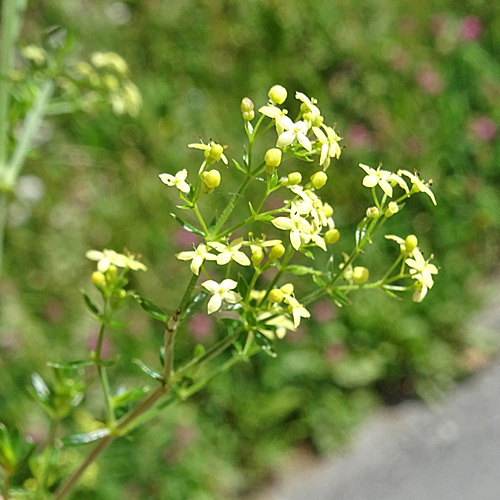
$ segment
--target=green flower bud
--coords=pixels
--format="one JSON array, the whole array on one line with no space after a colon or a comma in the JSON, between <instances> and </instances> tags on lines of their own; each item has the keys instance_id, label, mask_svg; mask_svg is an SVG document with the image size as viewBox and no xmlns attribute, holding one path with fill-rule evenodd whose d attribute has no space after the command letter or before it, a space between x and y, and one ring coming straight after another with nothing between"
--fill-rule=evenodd
<instances>
[{"instance_id":1,"label":"green flower bud","mask_svg":"<svg viewBox=\"0 0 500 500\"><path fill-rule=\"evenodd\" d=\"M315 189L321 189L326 183L328 179L327 175L325 172L321 171L313 174L310 178L311 181Z\"/></svg>"},{"instance_id":2,"label":"green flower bud","mask_svg":"<svg viewBox=\"0 0 500 500\"><path fill-rule=\"evenodd\" d=\"M352 278L354 282L359 284L363 283L367 281L369 277L369 271L368 269L364 267L358 266L359 267L354 267L352 275Z\"/></svg>"},{"instance_id":3,"label":"green flower bud","mask_svg":"<svg viewBox=\"0 0 500 500\"><path fill-rule=\"evenodd\" d=\"M219 186L221 181L221 175L219 171L214 169L209 171L202 174L202 179L203 181L209 189L212 189Z\"/></svg>"},{"instance_id":4,"label":"green flower bud","mask_svg":"<svg viewBox=\"0 0 500 500\"><path fill-rule=\"evenodd\" d=\"M366 216L369 218L376 218L380 215L380 211L379 210L376 206L372 206L372 207L367 208L366 212Z\"/></svg>"},{"instance_id":5,"label":"green flower bud","mask_svg":"<svg viewBox=\"0 0 500 500\"><path fill-rule=\"evenodd\" d=\"M112 265L111 264L106 272L106 274L107 280L111 282L115 280L117 276L117 270L116 266Z\"/></svg>"},{"instance_id":6,"label":"green flower bud","mask_svg":"<svg viewBox=\"0 0 500 500\"><path fill-rule=\"evenodd\" d=\"M269 292L268 296L268 300L272 303L279 303L283 301L284 296L283 292L279 289L274 289Z\"/></svg>"},{"instance_id":7,"label":"green flower bud","mask_svg":"<svg viewBox=\"0 0 500 500\"><path fill-rule=\"evenodd\" d=\"M273 261L276 260L284 255L285 251L285 247L280 243L275 245L274 245L271 250L269 256L269 260Z\"/></svg>"},{"instance_id":8,"label":"green flower bud","mask_svg":"<svg viewBox=\"0 0 500 500\"><path fill-rule=\"evenodd\" d=\"M340 236L340 232L336 229L331 229L325 233L324 239L327 244L333 244L338 241L338 240Z\"/></svg>"},{"instance_id":9,"label":"green flower bud","mask_svg":"<svg viewBox=\"0 0 500 500\"><path fill-rule=\"evenodd\" d=\"M276 148L273 148L268 150L265 154L265 155L264 159L267 166L276 167L280 165L282 157L282 153L280 149Z\"/></svg>"},{"instance_id":10,"label":"green flower bud","mask_svg":"<svg viewBox=\"0 0 500 500\"><path fill-rule=\"evenodd\" d=\"M418 240L416 236L414 235L410 235L406 237L405 242L405 246L407 253L411 252L416 248L418 244Z\"/></svg>"},{"instance_id":11,"label":"green flower bud","mask_svg":"<svg viewBox=\"0 0 500 500\"><path fill-rule=\"evenodd\" d=\"M274 103L279 105L281 104L286 100L287 96L287 90L283 87L279 85L275 85L269 90L268 95L271 100Z\"/></svg>"},{"instance_id":12,"label":"green flower bud","mask_svg":"<svg viewBox=\"0 0 500 500\"><path fill-rule=\"evenodd\" d=\"M92 275L91 279L94 284L98 286L104 286L106 283L106 278L104 274L98 271L96 271L92 273Z\"/></svg>"},{"instance_id":13,"label":"green flower bud","mask_svg":"<svg viewBox=\"0 0 500 500\"><path fill-rule=\"evenodd\" d=\"M390 202L388 205L388 207L384 213L384 214L386 217L390 217L395 214L399 211L399 208L396 202Z\"/></svg>"},{"instance_id":14,"label":"green flower bud","mask_svg":"<svg viewBox=\"0 0 500 500\"><path fill-rule=\"evenodd\" d=\"M220 160L224 150L223 146L212 141L210 144L210 149L206 149L204 153L204 155L206 159L209 163L213 163Z\"/></svg>"},{"instance_id":15,"label":"green flower bud","mask_svg":"<svg viewBox=\"0 0 500 500\"><path fill-rule=\"evenodd\" d=\"M242 115L244 119L244 120L249 121L253 120L255 116L255 112L252 110L253 111L243 112Z\"/></svg>"},{"instance_id":16,"label":"green flower bud","mask_svg":"<svg viewBox=\"0 0 500 500\"><path fill-rule=\"evenodd\" d=\"M125 290L121 289L118 293L118 297L121 299L123 299L127 296L127 292Z\"/></svg>"},{"instance_id":17,"label":"green flower bud","mask_svg":"<svg viewBox=\"0 0 500 500\"><path fill-rule=\"evenodd\" d=\"M251 256L251 260L254 266L255 267L256 267L260 264L264 257L264 253L262 249L261 248L257 248L257 249L253 251Z\"/></svg>"},{"instance_id":18,"label":"green flower bud","mask_svg":"<svg viewBox=\"0 0 500 500\"><path fill-rule=\"evenodd\" d=\"M242 99L240 108L242 113L244 113L249 112L254 110L254 105L251 99L247 97L246 97Z\"/></svg>"},{"instance_id":19,"label":"green flower bud","mask_svg":"<svg viewBox=\"0 0 500 500\"><path fill-rule=\"evenodd\" d=\"M327 203L324 203L323 206L323 212L325 216L326 217L328 218L332 216L334 212L333 208Z\"/></svg>"},{"instance_id":20,"label":"green flower bud","mask_svg":"<svg viewBox=\"0 0 500 500\"><path fill-rule=\"evenodd\" d=\"M287 176L288 184L289 185L296 185L301 183L302 179L302 175L298 172L292 172Z\"/></svg>"},{"instance_id":21,"label":"green flower bud","mask_svg":"<svg viewBox=\"0 0 500 500\"><path fill-rule=\"evenodd\" d=\"M294 286L292 283L288 283L284 285L279 289L286 295L291 295L294 291Z\"/></svg>"}]
</instances>

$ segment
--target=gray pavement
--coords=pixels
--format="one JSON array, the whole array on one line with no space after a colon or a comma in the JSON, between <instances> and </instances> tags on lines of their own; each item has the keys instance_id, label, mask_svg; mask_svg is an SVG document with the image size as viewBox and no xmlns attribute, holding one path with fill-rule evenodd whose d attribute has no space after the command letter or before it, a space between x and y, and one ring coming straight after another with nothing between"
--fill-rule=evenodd
<instances>
[{"instance_id":1,"label":"gray pavement","mask_svg":"<svg viewBox=\"0 0 500 500\"><path fill-rule=\"evenodd\" d=\"M294 471L269 490L258 496L258 500L500 500L500 359L450 392L439 405L430 407L418 402L408 402L396 407L382 410L362 429L350 450L314 466ZM492 302L472 324L500 334L500 294L497 288Z\"/></svg>"}]
</instances>

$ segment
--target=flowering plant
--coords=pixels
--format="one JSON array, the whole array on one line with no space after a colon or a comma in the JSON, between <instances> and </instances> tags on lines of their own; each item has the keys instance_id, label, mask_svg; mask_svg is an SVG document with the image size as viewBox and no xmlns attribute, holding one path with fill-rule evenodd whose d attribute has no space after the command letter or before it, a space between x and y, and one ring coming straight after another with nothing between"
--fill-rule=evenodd
<instances>
[{"instance_id":1,"label":"flowering plant","mask_svg":"<svg viewBox=\"0 0 500 500\"><path fill-rule=\"evenodd\" d=\"M46 383L40 375L33 374L31 393L50 419L50 433L44 447L37 447L23 439L19 432L0 425L0 463L3 498L60 499L67 497L84 474L90 473L94 461L115 439L125 436L175 403L184 401L204 388L216 376L261 352L275 356L274 345L310 317L309 304L322 297L330 297L340 308L349 302L349 294L362 289L378 289L394 297L403 292L412 292L414 301L420 302L432 286L437 267L425 259L415 236L386 236L399 246L391 265L370 281L369 265L360 261L386 221L403 210L405 199L422 192L436 202L429 183L424 182L418 173L401 170L396 172L360 165L365 174L361 184L371 191L373 204L363 211L350 253L336 251L337 242L348 240L335 225L333 207L320 194L328 180L328 170L341 155L341 138L334 127L326 125L316 100L297 91L298 113L294 121L283 106L289 93L278 84L269 90L269 100L256 111L250 98L242 99L241 110L247 142L242 159L235 159L223 145L213 140L188 145L203 153L200 168L160 174L160 180L178 195L185 216L172 215L183 228L199 237L200 243L175 255L178 260L188 263L191 276L176 307L166 311L128 287L128 272L148 270L133 254L106 249L88 251L86 257L98 264L91 278L100 296L99 304L83 291L84 300L94 320L100 324L97 345L88 358L68 363L50 361L54 383ZM104 102L110 103L114 112L136 114L141 98L128 78L126 63L114 53L95 53L90 64L79 62L57 81L62 90L61 101L50 102L54 91L53 70L58 60L39 47L27 46L21 52L32 67L30 84L37 87L31 113L26 113L24 134L9 162L5 110L9 110L9 100L0 102L0 147L2 200L13 186L31 146L31 137L44 114L72 111L76 106L87 111ZM165 331L157 366L134 360L156 386L142 385L125 390L116 390L108 374L115 361L102 359L103 342L108 329L120 326L115 315L130 301L136 301L145 312L164 325ZM174 364L174 353L178 328L201 306L220 318L221 332L217 341L209 348L197 347L192 357ZM94 372L101 388L105 419L101 423L97 418L82 432L61 436L61 424L83 400ZM215 218L202 201L216 191L224 192L225 168L230 168L242 175L239 189L226 201L215 200ZM93 448L81 464L71 471L66 456L69 447L93 443ZM255 185L258 198L244 199L251 185ZM305 168L287 170L293 159L303 162ZM4 97L14 83L2 80ZM268 136L271 147L256 149ZM11 487L22 477L21 488ZM306 278L311 288L304 292ZM7 201L2 201L2 218Z\"/></svg>"}]
</instances>

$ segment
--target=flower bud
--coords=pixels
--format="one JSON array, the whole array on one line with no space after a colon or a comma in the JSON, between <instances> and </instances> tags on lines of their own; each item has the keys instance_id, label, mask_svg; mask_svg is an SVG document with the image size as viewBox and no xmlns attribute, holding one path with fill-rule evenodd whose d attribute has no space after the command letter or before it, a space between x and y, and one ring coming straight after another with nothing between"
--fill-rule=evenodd
<instances>
[{"instance_id":1,"label":"flower bud","mask_svg":"<svg viewBox=\"0 0 500 500\"><path fill-rule=\"evenodd\" d=\"M91 279L94 284L98 286L104 286L106 283L106 278L104 274L98 271L96 271L92 273L92 275Z\"/></svg>"},{"instance_id":2,"label":"flower bud","mask_svg":"<svg viewBox=\"0 0 500 500\"><path fill-rule=\"evenodd\" d=\"M280 165L282 157L282 153L280 149L276 148L273 148L268 150L265 154L265 155L264 159L267 166L276 167Z\"/></svg>"},{"instance_id":3,"label":"flower bud","mask_svg":"<svg viewBox=\"0 0 500 500\"><path fill-rule=\"evenodd\" d=\"M255 112L252 110L253 111L243 112L242 115L245 121L249 121L253 120L255 116Z\"/></svg>"},{"instance_id":4,"label":"flower bud","mask_svg":"<svg viewBox=\"0 0 500 500\"><path fill-rule=\"evenodd\" d=\"M254 105L251 99L247 97L246 97L242 99L240 108L242 113L244 113L249 112L254 110Z\"/></svg>"},{"instance_id":5,"label":"flower bud","mask_svg":"<svg viewBox=\"0 0 500 500\"><path fill-rule=\"evenodd\" d=\"M294 291L294 285L291 283L287 283L280 288L284 295L291 295Z\"/></svg>"},{"instance_id":6,"label":"flower bud","mask_svg":"<svg viewBox=\"0 0 500 500\"><path fill-rule=\"evenodd\" d=\"M324 203L323 206L323 212L326 218L331 218L334 212L333 208L327 203Z\"/></svg>"},{"instance_id":7,"label":"flower bud","mask_svg":"<svg viewBox=\"0 0 500 500\"><path fill-rule=\"evenodd\" d=\"M268 95L271 100L275 104L281 104L286 100L287 96L287 92L285 88L280 85L275 85L269 90Z\"/></svg>"},{"instance_id":8,"label":"flower bud","mask_svg":"<svg viewBox=\"0 0 500 500\"><path fill-rule=\"evenodd\" d=\"M287 178L288 182L288 185L295 185L300 184L301 180L302 182L302 177L300 173L298 172L293 172L289 174L288 174Z\"/></svg>"},{"instance_id":9,"label":"flower bud","mask_svg":"<svg viewBox=\"0 0 500 500\"><path fill-rule=\"evenodd\" d=\"M253 251L251 256L251 260L254 266L255 267L256 267L260 264L264 257L264 253L262 249L261 248L257 248L257 249Z\"/></svg>"},{"instance_id":10,"label":"flower bud","mask_svg":"<svg viewBox=\"0 0 500 500\"><path fill-rule=\"evenodd\" d=\"M367 208L366 213L366 217L371 218L376 218L380 215L380 211L379 210L376 206L372 206L372 207Z\"/></svg>"},{"instance_id":11,"label":"flower bud","mask_svg":"<svg viewBox=\"0 0 500 500\"><path fill-rule=\"evenodd\" d=\"M125 290L121 289L118 293L118 297L121 299L123 299L127 296L127 292Z\"/></svg>"},{"instance_id":12,"label":"flower bud","mask_svg":"<svg viewBox=\"0 0 500 500\"><path fill-rule=\"evenodd\" d=\"M269 260L272 260L270 261L276 260L284 255L285 251L285 247L280 243L275 245L274 245L271 250L269 256Z\"/></svg>"},{"instance_id":13,"label":"flower bud","mask_svg":"<svg viewBox=\"0 0 500 500\"><path fill-rule=\"evenodd\" d=\"M325 233L324 238L325 242L328 244L332 244L338 241L338 240L340 236L340 232L336 229L331 229Z\"/></svg>"},{"instance_id":14,"label":"flower bud","mask_svg":"<svg viewBox=\"0 0 500 500\"><path fill-rule=\"evenodd\" d=\"M269 292L268 296L268 300L272 303L279 303L283 301L284 295L281 289L273 289Z\"/></svg>"},{"instance_id":15,"label":"flower bud","mask_svg":"<svg viewBox=\"0 0 500 500\"><path fill-rule=\"evenodd\" d=\"M110 281L111 282L115 280L117 276L117 270L116 266L112 265L111 264L106 272L106 276L109 282Z\"/></svg>"},{"instance_id":16,"label":"flower bud","mask_svg":"<svg viewBox=\"0 0 500 500\"><path fill-rule=\"evenodd\" d=\"M224 150L223 146L212 141L210 144L210 149L206 149L204 153L206 159L208 163L213 163L220 160Z\"/></svg>"},{"instance_id":17,"label":"flower bud","mask_svg":"<svg viewBox=\"0 0 500 500\"><path fill-rule=\"evenodd\" d=\"M202 180L206 185L209 189L212 189L219 186L221 181L221 175L219 171L214 169L207 172L202 173Z\"/></svg>"},{"instance_id":18,"label":"flower bud","mask_svg":"<svg viewBox=\"0 0 500 500\"><path fill-rule=\"evenodd\" d=\"M326 173L322 171L313 174L310 178L311 181L315 189L321 189L326 183L328 178Z\"/></svg>"},{"instance_id":19,"label":"flower bud","mask_svg":"<svg viewBox=\"0 0 500 500\"><path fill-rule=\"evenodd\" d=\"M412 252L417 246L418 244L418 240L416 236L414 235L410 235L406 237L405 242L405 248L408 253Z\"/></svg>"},{"instance_id":20,"label":"flower bud","mask_svg":"<svg viewBox=\"0 0 500 500\"><path fill-rule=\"evenodd\" d=\"M385 211L384 214L386 217L390 217L395 214L399 211L399 208L396 202L389 202L388 207Z\"/></svg>"},{"instance_id":21,"label":"flower bud","mask_svg":"<svg viewBox=\"0 0 500 500\"><path fill-rule=\"evenodd\" d=\"M369 277L369 271L368 269L364 267L358 266L359 267L354 267L352 275L352 278L354 282L359 284L363 283L367 281Z\"/></svg>"}]
</instances>

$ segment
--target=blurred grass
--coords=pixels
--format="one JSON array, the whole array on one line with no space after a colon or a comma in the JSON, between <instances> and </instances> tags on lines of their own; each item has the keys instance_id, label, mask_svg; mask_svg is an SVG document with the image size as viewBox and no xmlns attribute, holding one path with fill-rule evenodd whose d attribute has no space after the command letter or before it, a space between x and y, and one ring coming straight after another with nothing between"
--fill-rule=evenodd
<instances>
[{"instance_id":1,"label":"blurred grass","mask_svg":"<svg viewBox=\"0 0 500 500\"><path fill-rule=\"evenodd\" d=\"M292 447L305 446L321 453L343 445L353 429L379 401L396 402L408 397L436 398L456 380L479 368L494 348L497 340L467 331L464 324L482 300L482 280L497 264L500 236L500 142L498 138L500 83L500 4L483 1L466 2L346 1L199 1L59 2L47 0L30 3L24 34L28 41L38 42L47 26L61 25L77 35L80 57L97 50L114 50L126 59L145 102L138 119L80 115L53 120L53 139L29 161L25 174L42 178L46 194L36 203L19 196L13 207L6 245L6 275L0 284L0 384L0 419L12 421L29 411L26 429L35 435L44 435L46 426L26 397L25 387L32 371L45 372L45 360L84 357L97 327L86 317L78 287L90 288L91 265L83 259L86 249L108 247L142 253L150 270L131 284L168 310L180 291L174 284L188 280L189 268L172 260L172 254L188 246L169 214L177 200L158 180L157 174L198 167L199 154L185 147L200 137L229 145L228 156L241 156L244 135L238 103L249 95L257 106L265 102L268 88L276 82L315 97L328 122L336 121L346 146L340 160L330 167L331 191L321 193L334 206L336 223L345 238L337 244L339 252L350 248L350 235L365 208L359 163L421 171L424 179L433 178L438 207L422 196L405 207L406 216L389 220L386 231L403 236L415 231L426 254L433 251L441 271L424 304L399 303L372 292L353 297L353 306L339 311L328 304L319 305L310 324L284 341L277 360L262 358L214 382L206 392L110 450L99 465L99 490L82 489L77 498L141 498L196 499L231 498L271 478L273 469ZM116 382L128 384L140 377L139 370L129 373L130 358L154 359L162 331L133 308L129 328L112 334L110 349L121 356ZM378 268L395 248L380 240L366 258L367 267ZM178 357L186 356L197 342L210 342L215 326L208 324L209 333L200 338L182 331ZM466 30L472 16L483 28L476 40L466 40ZM221 171L228 193L238 176L229 169Z\"/></svg>"}]
</instances>

